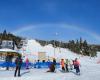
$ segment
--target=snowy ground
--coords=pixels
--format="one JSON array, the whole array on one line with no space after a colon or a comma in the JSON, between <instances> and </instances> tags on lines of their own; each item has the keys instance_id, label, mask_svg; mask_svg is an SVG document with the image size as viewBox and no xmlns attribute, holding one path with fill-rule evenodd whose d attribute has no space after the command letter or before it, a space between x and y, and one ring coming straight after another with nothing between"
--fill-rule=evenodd
<instances>
[{"instance_id":1,"label":"snowy ground","mask_svg":"<svg viewBox=\"0 0 100 80\"><path fill-rule=\"evenodd\" d=\"M48 70L46 69L33 69L25 70L21 70L21 77L14 77L14 70L7 71L3 70L0 70L0 80L100 80L100 64L96 64L98 63L95 61L99 60L99 58L100 56L98 57L96 58L91 58L91 59L88 57L80 57L81 65L80 70L81 68L81 75L79 76L75 74L75 70L72 71L68 73L64 73L60 72L60 68L58 69L56 69L56 73L49 73L45 72ZM100 55L100 52L99 54Z\"/></svg>"},{"instance_id":2,"label":"snowy ground","mask_svg":"<svg viewBox=\"0 0 100 80\"><path fill-rule=\"evenodd\" d=\"M73 72L65 73L60 72L58 68L56 71L56 73L46 73L47 69L35 69L25 70L21 70L21 75L23 76L19 77L15 77L17 78L13 77L14 73L14 70L10 71L0 71L0 80L100 80L100 65L96 64L94 65L82 65L81 70L81 75L79 76L74 74L74 70Z\"/></svg>"}]
</instances>

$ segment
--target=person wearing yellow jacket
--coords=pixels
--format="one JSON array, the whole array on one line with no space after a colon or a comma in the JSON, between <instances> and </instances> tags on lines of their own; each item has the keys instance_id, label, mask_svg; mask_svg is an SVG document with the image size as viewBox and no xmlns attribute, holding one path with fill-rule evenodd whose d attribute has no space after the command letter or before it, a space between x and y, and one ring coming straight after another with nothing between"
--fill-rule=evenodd
<instances>
[{"instance_id":1,"label":"person wearing yellow jacket","mask_svg":"<svg viewBox=\"0 0 100 80\"><path fill-rule=\"evenodd\" d=\"M68 68L69 60L67 59L65 59L65 66L66 72L69 72Z\"/></svg>"}]
</instances>

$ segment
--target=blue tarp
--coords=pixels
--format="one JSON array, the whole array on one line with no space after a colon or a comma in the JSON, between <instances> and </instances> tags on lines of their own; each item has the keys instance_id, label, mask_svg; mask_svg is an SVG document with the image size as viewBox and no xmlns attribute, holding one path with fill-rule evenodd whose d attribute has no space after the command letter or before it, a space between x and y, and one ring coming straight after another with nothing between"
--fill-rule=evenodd
<instances>
[{"instance_id":1,"label":"blue tarp","mask_svg":"<svg viewBox=\"0 0 100 80\"><path fill-rule=\"evenodd\" d=\"M49 66L53 63L51 62L36 62L34 65L34 67L39 68L46 68L51 67ZM60 67L60 63L56 63L56 68L59 68Z\"/></svg>"},{"instance_id":2,"label":"blue tarp","mask_svg":"<svg viewBox=\"0 0 100 80\"><path fill-rule=\"evenodd\" d=\"M38 62L34 63L29 63L28 66L29 64L29 68L47 68L53 63L51 62ZM16 64L13 62L2 62L1 60L0 65L0 67L16 67ZM22 68L26 68L26 63L24 61L22 64ZM60 67L60 63L56 63L56 67L59 68Z\"/></svg>"}]
</instances>

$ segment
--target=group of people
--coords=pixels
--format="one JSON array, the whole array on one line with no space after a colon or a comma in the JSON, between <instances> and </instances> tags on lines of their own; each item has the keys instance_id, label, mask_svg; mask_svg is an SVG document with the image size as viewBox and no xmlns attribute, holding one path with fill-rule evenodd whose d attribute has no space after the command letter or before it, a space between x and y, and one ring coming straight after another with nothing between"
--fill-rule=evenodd
<instances>
[{"instance_id":1,"label":"group of people","mask_svg":"<svg viewBox=\"0 0 100 80\"><path fill-rule=\"evenodd\" d=\"M78 59L76 57L75 60L71 60L65 59L66 60L62 59L61 59L60 63L62 71L65 72L69 72L71 70L75 69L76 70L76 74L80 74L80 63ZM55 72L56 64L56 60L54 58L53 61L49 68L50 69L46 72Z\"/></svg>"},{"instance_id":2,"label":"group of people","mask_svg":"<svg viewBox=\"0 0 100 80\"><path fill-rule=\"evenodd\" d=\"M60 63L62 71L67 72L69 72L71 70L76 69L76 73L79 74L80 74L80 63L78 59L76 57L75 60L71 60L71 61L67 59L63 60L65 59L61 59ZM22 76L20 75L20 71L22 63L22 59L21 56L18 56L15 61L16 67L14 76L16 77L16 73L18 72L18 77ZM55 72L56 66L56 59L54 58L52 62L49 66L49 70L46 72ZM26 69L28 68L28 64L29 60L27 58L26 63L27 61L26 66L27 66Z\"/></svg>"},{"instance_id":3,"label":"group of people","mask_svg":"<svg viewBox=\"0 0 100 80\"><path fill-rule=\"evenodd\" d=\"M61 62L60 62L62 70L63 71L69 72L69 67L70 69L71 70L76 69L76 73L79 74L80 74L80 63L78 59L76 57L75 60L71 60L71 61L67 59L63 60L65 59L61 59Z\"/></svg>"}]
</instances>

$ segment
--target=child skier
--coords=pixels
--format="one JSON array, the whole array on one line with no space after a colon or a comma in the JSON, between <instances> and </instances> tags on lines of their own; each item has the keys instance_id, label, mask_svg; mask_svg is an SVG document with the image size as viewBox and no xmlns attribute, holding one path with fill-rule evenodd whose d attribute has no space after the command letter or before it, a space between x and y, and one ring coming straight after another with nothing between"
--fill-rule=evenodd
<instances>
[{"instance_id":1,"label":"child skier","mask_svg":"<svg viewBox=\"0 0 100 80\"><path fill-rule=\"evenodd\" d=\"M60 62L62 69L62 71L65 71L65 64L64 59L61 59L61 64Z\"/></svg>"},{"instance_id":2,"label":"child skier","mask_svg":"<svg viewBox=\"0 0 100 80\"><path fill-rule=\"evenodd\" d=\"M69 72L68 68L69 60L67 59L65 59L65 66L66 72Z\"/></svg>"},{"instance_id":3,"label":"child skier","mask_svg":"<svg viewBox=\"0 0 100 80\"><path fill-rule=\"evenodd\" d=\"M76 58L74 62L74 67L76 70L76 74L79 74L80 76L80 67L79 69L80 64L79 60Z\"/></svg>"},{"instance_id":4,"label":"child skier","mask_svg":"<svg viewBox=\"0 0 100 80\"><path fill-rule=\"evenodd\" d=\"M70 70L73 70L73 64L74 64L72 59L71 61L70 59L69 64Z\"/></svg>"},{"instance_id":5,"label":"child skier","mask_svg":"<svg viewBox=\"0 0 100 80\"><path fill-rule=\"evenodd\" d=\"M26 58L26 69L29 69L29 60L30 59Z\"/></svg>"}]
</instances>

